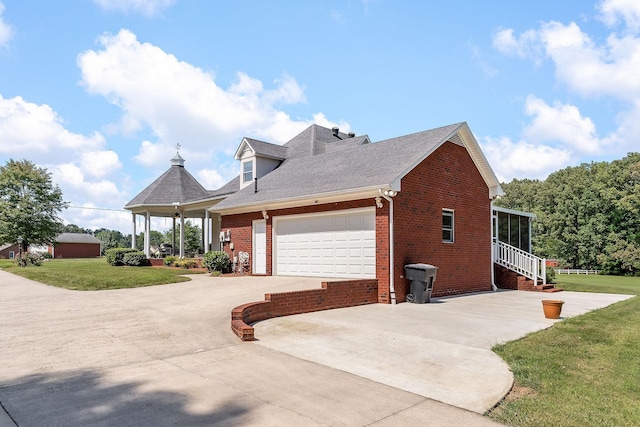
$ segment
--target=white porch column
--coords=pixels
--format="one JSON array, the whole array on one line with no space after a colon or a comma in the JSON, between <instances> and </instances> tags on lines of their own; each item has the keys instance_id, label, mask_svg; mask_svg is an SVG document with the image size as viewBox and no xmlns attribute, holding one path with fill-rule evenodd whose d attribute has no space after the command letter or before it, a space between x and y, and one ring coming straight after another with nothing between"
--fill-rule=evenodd
<instances>
[{"instance_id":1,"label":"white porch column","mask_svg":"<svg viewBox=\"0 0 640 427\"><path fill-rule=\"evenodd\" d=\"M170 255L175 256L176 244L176 218L177 217L173 216L172 221L172 254Z\"/></svg>"},{"instance_id":2,"label":"white porch column","mask_svg":"<svg viewBox=\"0 0 640 427\"><path fill-rule=\"evenodd\" d=\"M179 247L180 253L180 258L183 258L185 255L185 250L184 243L185 238L184 227L185 223L184 219L184 215L181 211L180 220L180 249Z\"/></svg>"},{"instance_id":3,"label":"white porch column","mask_svg":"<svg viewBox=\"0 0 640 427\"><path fill-rule=\"evenodd\" d=\"M150 256L150 220L151 216L149 211L146 212L145 221L145 225L144 246L144 252L147 258L151 257Z\"/></svg>"},{"instance_id":4,"label":"white porch column","mask_svg":"<svg viewBox=\"0 0 640 427\"><path fill-rule=\"evenodd\" d=\"M136 214L134 213L132 213L133 225L132 231L132 235L131 248L134 249L136 248Z\"/></svg>"},{"instance_id":5,"label":"white porch column","mask_svg":"<svg viewBox=\"0 0 640 427\"><path fill-rule=\"evenodd\" d=\"M211 232L209 211L205 209L205 217L203 221L204 244L204 253L208 252L210 250Z\"/></svg>"}]
</instances>

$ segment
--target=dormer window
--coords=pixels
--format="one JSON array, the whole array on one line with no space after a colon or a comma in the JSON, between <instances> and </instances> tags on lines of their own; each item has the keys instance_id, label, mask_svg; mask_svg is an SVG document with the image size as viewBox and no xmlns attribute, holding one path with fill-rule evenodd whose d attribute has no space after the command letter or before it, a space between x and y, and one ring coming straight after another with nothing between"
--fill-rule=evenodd
<instances>
[{"instance_id":1,"label":"dormer window","mask_svg":"<svg viewBox=\"0 0 640 427\"><path fill-rule=\"evenodd\" d=\"M247 183L253 181L253 159L246 161L245 160L242 164L242 169L243 183Z\"/></svg>"}]
</instances>

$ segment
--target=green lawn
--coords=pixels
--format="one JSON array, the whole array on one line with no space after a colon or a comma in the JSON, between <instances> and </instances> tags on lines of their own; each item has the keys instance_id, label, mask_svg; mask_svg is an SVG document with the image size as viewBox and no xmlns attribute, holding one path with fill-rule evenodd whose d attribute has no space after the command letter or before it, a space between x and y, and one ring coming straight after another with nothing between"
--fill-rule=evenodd
<instances>
[{"instance_id":1,"label":"green lawn","mask_svg":"<svg viewBox=\"0 0 640 427\"><path fill-rule=\"evenodd\" d=\"M515 426L640 426L640 312L640 298L634 298L602 309L556 323L552 328L529 335L523 339L494 347L494 351L508 363L515 376L514 392L489 415L496 421ZM640 294L640 278L601 276L559 275L557 279L557 286L566 290L613 293ZM563 294L555 294L559 299Z\"/></svg>"},{"instance_id":2,"label":"green lawn","mask_svg":"<svg viewBox=\"0 0 640 427\"><path fill-rule=\"evenodd\" d=\"M60 259L48 260L38 267L17 267L12 261L2 260L0 267L7 271L45 284L73 290L103 290L139 287L181 282L191 280L180 275L198 273L193 270L171 269L167 268L110 266L104 258L94 258L90 259Z\"/></svg>"}]
</instances>

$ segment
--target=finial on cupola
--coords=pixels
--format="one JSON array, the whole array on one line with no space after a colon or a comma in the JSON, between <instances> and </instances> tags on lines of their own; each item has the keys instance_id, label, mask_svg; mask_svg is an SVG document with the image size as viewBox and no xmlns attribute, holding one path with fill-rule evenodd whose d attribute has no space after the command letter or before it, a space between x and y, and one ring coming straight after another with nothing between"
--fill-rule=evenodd
<instances>
[{"instance_id":1,"label":"finial on cupola","mask_svg":"<svg viewBox=\"0 0 640 427\"><path fill-rule=\"evenodd\" d=\"M173 167L174 166L184 167L184 162L185 160L181 157L179 153L179 150L181 147L180 143L176 144L176 155L171 159L171 163Z\"/></svg>"}]
</instances>

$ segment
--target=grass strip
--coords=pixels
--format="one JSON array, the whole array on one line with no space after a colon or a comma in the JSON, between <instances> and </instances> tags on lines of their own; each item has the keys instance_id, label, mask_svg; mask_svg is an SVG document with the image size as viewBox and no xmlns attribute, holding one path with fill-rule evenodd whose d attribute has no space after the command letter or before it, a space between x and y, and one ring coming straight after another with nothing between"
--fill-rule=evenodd
<instances>
[{"instance_id":1,"label":"grass strip","mask_svg":"<svg viewBox=\"0 0 640 427\"><path fill-rule=\"evenodd\" d=\"M640 298L635 298L556 323L552 328L531 334L520 340L496 346L493 350L507 362L514 374L515 384L513 393L488 415L496 421L515 426L640 426L640 335ZM640 278L601 276L562 276L557 277L557 286L566 290L613 293L640 294Z\"/></svg>"},{"instance_id":2,"label":"grass strip","mask_svg":"<svg viewBox=\"0 0 640 427\"><path fill-rule=\"evenodd\" d=\"M104 258L92 258L90 259L58 259L48 260L38 267L18 267L14 265L3 267L7 271L26 278L53 286L74 290L90 291L99 290L107 290L150 286L189 281L190 279L181 275L199 273L195 270L145 267L110 266Z\"/></svg>"}]
</instances>

